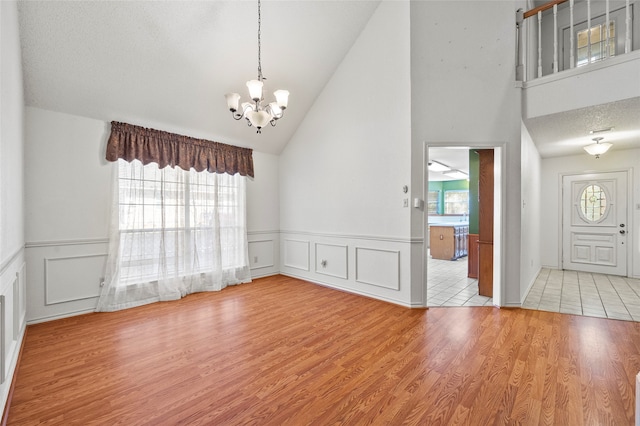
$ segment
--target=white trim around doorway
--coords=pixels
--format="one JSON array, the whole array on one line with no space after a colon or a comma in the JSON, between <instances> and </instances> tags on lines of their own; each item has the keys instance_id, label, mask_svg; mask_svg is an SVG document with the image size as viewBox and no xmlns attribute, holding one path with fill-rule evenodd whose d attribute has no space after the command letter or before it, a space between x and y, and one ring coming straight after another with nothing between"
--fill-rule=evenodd
<instances>
[{"instance_id":1,"label":"white trim around doorway","mask_svg":"<svg viewBox=\"0 0 640 426\"><path fill-rule=\"evenodd\" d=\"M505 245L505 225L506 205L504 198L506 191L506 181L505 177L506 165L506 143L450 142L423 142L423 200L428 200L428 174L429 148L434 147L440 148L453 147L467 147L471 149L494 149L494 271L493 305L497 307L507 306L504 301L505 288L506 266L504 249ZM428 215L425 208L423 212L423 292L424 297L423 304L427 307L427 290L428 268L427 262L428 244Z\"/></svg>"}]
</instances>

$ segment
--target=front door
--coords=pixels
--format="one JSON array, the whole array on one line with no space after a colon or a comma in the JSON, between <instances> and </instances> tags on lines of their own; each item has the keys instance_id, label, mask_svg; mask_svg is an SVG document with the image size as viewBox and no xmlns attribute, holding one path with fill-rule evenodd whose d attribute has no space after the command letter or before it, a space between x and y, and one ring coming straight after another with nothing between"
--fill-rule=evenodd
<instances>
[{"instance_id":1,"label":"front door","mask_svg":"<svg viewBox=\"0 0 640 426\"><path fill-rule=\"evenodd\" d=\"M627 276L627 172L608 172L563 176L563 246L562 259L563 269L623 276Z\"/></svg>"}]
</instances>

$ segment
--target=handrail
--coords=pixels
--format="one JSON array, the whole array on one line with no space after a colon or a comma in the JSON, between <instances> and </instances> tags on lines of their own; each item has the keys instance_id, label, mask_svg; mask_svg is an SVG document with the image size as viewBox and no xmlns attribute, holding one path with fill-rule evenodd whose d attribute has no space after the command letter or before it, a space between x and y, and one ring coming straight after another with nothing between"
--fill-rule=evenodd
<instances>
[{"instance_id":1,"label":"handrail","mask_svg":"<svg viewBox=\"0 0 640 426\"><path fill-rule=\"evenodd\" d=\"M523 17L524 19L537 15L538 12L542 12L546 10L551 9L554 5L558 5L563 3L567 1L568 0L553 0L543 5L525 12L524 11Z\"/></svg>"}]
</instances>

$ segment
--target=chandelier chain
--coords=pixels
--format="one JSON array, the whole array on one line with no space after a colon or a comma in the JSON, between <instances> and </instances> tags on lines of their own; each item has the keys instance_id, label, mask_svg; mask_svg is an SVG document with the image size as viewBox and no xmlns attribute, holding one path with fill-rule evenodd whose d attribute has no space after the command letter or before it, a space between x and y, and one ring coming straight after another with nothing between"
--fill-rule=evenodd
<instances>
[{"instance_id":1,"label":"chandelier chain","mask_svg":"<svg viewBox=\"0 0 640 426\"><path fill-rule=\"evenodd\" d=\"M263 79L261 64L261 4L260 0L258 0L258 34L257 32L258 40L258 80L260 81L264 80Z\"/></svg>"},{"instance_id":2,"label":"chandelier chain","mask_svg":"<svg viewBox=\"0 0 640 426\"><path fill-rule=\"evenodd\" d=\"M257 129L257 133L261 133L261 129L268 124L272 126L276 126L276 121L282 118L287 107L289 94L287 90L278 89L273 93L277 101L268 103L264 99L263 88L266 78L262 75L261 52L261 0L257 0L258 6L257 21L258 19L257 39L258 49L258 72L257 81L252 79L245 83L249 91L251 102L244 102L240 104L241 98L238 93L227 93L225 97L227 101L227 106L234 120L246 119L248 126L255 126Z\"/></svg>"}]
</instances>

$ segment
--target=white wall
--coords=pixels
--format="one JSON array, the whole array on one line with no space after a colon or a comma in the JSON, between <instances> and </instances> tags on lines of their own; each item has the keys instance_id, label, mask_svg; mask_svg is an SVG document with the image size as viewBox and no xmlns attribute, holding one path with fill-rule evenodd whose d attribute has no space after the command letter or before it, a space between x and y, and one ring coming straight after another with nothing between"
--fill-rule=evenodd
<instances>
[{"instance_id":1,"label":"white wall","mask_svg":"<svg viewBox=\"0 0 640 426\"><path fill-rule=\"evenodd\" d=\"M521 232L522 244L521 263L520 294L522 303L541 269L540 250L541 221L540 216L541 206L540 202L541 194L541 158L525 125L522 122L522 173L524 177L522 181Z\"/></svg>"},{"instance_id":2,"label":"white wall","mask_svg":"<svg viewBox=\"0 0 640 426\"><path fill-rule=\"evenodd\" d=\"M483 147L502 147L502 174L496 177L503 180L502 194L503 200L501 214L503 218L501 230L503 241L494 241L494 248L502 251L502 257L496 256L496 267L502 272L501 283L504 293L494 298L494 302L503 305L520 306L520 180L521 164L520 141L521 136L520 91L515 85L515 32L514 28L516 9L524 6L523 2L503 1L426 1L411 3L412 147L412 196L424 198L424 167L423 152L425 143L432 146L459 145ZM412 236L416 238L424 234L425 220L423 213L412 209ZM413 257L417 259L421 256L416 253Z\"/></svg>"},{"instance_id":3,"label":"white wall","mask_svg":"<svg viewBox=\"0 0 640 426\"><path fill-rule=\"evenodd\" d=\"M0 6L0 51L2 56L0 60L0 325L2 338L0 342L0 411L4 410L26 326L26 285L24 251L24 183L23 179L24 111L21 58L18 28L17 6L15 1L1 1Z\"/></svg>"},{"instance_id":4,"label":"white wall","mask_svg":"<svg viewBox=\"0 0 640 426\"><path fill-rule=\"evenodd\" d=\"M281 273L410 306L410 207L403 207L403 199L411 196L402 192L403 185L410 186L410 72L409 3L383 0L280 156L280 221L282 245Z\"/></svg>"},{"instance_id":5,"label":"white wall","mask_svg":"<svg viewBox=\"0 0 640 426\"><path fill-rule=\"evenodd\" d=\"M561 223L561 174L567 174L627 170L631 170L629 185L632 189L632 196L629 201L633 209L628 225L629 249L632 253L632 259L630 264L629 275L640 279L640 149L616 150L615 145L611 150L597 159L585 153L579 155L542 159L541 166L541 222L545 225L541 226L541 262L543 267L561 269L561 247L560 243Z\"/></svg>"},{"instance_id":6,"label":"white wall","mask_svg":"<svg viewBox=\"0 0 640 426\"><path fill-rule=\"evenodd\" d=\"M2 15L2 43L1 120L0 159L2 167L0 171L1 194L0 199L0 231L2 235L0 242L0 260L6 261L22 248L24 243L23 196L23 141L24 105L22 81L21 55L18 35L16 2L3 2Z\"/></svg>"},{"instance_id":7,"label":"white wall","mask_svg":"<svg viewBox=\"0 0 640 426\"><path fill-rule=\"evenodd\" d=\"M249 246L249 254L252 278L256 278L279 273L280 257L280 233L279 217L280 209L278 156L259 152L253 151L255 178L247 180L247 223Z\"/></svg>"},{"instance_id":8,"label":"white wall","mask_svg":"<svg viewBox=\"0 0 640 426\"><path fill-rule=\"evenodd\" d=\"M111 189L114 164L104 160L107 139L110 131L110 124L103 121L30 107L26 108L26 254L28 270L28 321L36 322L94 310L102 279L108 246L109 217L111 205ZM247 183L248 226L252 272L255 277L276 273L279 259L277 157L266 154L254 153L254 165L256 177Z\"/></svg>"},{"instance_id":9,"label":"white wall","mask_svg":"<svg viewBox=\"0 0 640 426\"><path fill-rule=\"evenodd\" d=\"M25 150L26 194L26 252L28 276L28 322L40 321L93 310L100 290L108 248L108 232L111 203L111 187L113 164L103 159L110 125L102 121L35 108L26 107L26 146Z\"/></svg>"}]
</instances>

